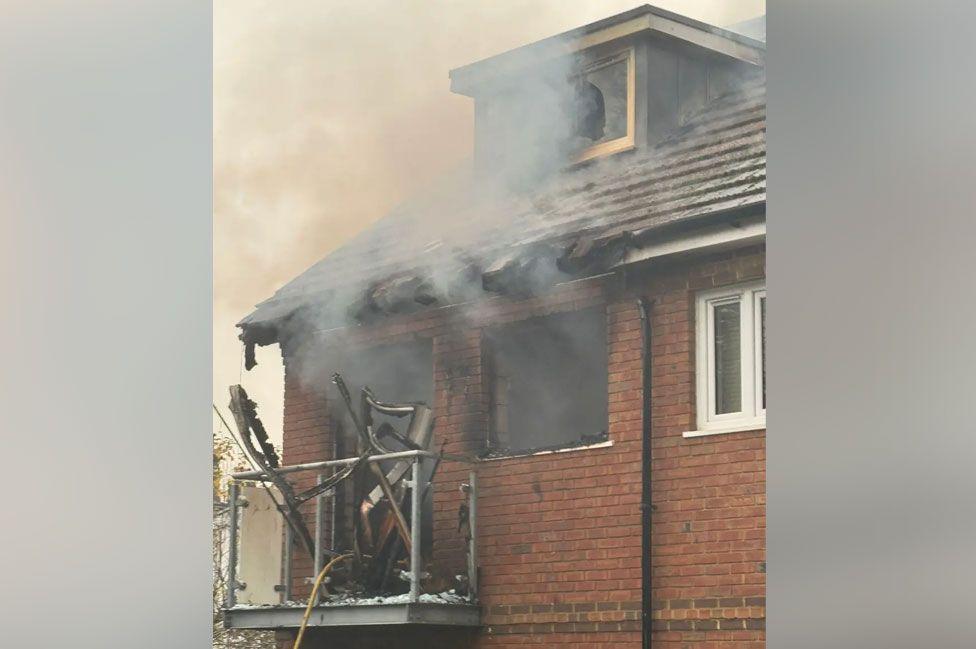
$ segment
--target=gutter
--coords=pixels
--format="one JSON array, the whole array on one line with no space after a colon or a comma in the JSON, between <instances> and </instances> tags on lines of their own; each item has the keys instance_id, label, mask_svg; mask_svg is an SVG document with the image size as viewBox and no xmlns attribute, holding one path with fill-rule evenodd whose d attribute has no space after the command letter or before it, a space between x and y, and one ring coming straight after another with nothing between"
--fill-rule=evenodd
<instances>
[{"instance_id":1,"label":"gutter","mask_svg":"<svg viewBox=\"0 0 976 649\"><path fill-rule=\"evenodd\" d=\"M652 424L651 420L652 354L651 349L652 327L650 318L654 301L641 296L637 304L640 312L642 339L642 439L641 462L642 492L640 508L641 512L641 580L642 602L641 615L642 649L651 649L652 615L652 563L651 528L653 507L652 502L651 462L652 458Z\"/></svg>"},{"instance_id":2,"label":"gutter","mask_svg":"<svg viewBox=\"0 0 976 649\"><path fill-rule=\"evenodd\" d=\"M678 233L667 236L658 236L644 243L638 243L630 248L618 264L620 266L675 256L715 252L724 249L738 248L763 243L766 239L766 222L764 213L736 218L735 220L698 227L691 231Z\"/></svg>"}]
</instances>

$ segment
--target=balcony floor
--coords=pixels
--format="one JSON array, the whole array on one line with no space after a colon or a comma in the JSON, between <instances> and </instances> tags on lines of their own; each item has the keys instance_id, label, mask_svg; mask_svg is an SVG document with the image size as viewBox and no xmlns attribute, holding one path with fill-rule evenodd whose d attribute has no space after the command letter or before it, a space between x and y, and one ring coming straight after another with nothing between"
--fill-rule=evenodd
<instances>
[{"instance_id":1,"label":"balcony floor","mask_svg":"<svg viewBox=\"0 0 976 649\"><path fill-rule=\"evenodd\" d=\"M318 606L313 609L309 619L308 627L372 626L381 625L425 625L474 627L480 625L480 607L472 604L417 603ZM305 606L239 606L225 610L225 627L238 629L293 629L299 627L305 611Z\"/></svg>"}]
</instances>

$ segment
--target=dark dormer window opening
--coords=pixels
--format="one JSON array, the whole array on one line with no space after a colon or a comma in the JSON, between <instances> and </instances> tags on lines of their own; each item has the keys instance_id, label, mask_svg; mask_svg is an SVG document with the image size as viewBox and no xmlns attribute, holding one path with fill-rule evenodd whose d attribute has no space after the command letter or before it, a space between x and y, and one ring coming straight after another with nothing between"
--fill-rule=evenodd
<instances>
[{"instance_id":1,"label":"dark dormer window opening","mask_svg":"<svg viewBox=\"0 0 976 649\"><path fill-rule=\"evenodd\" d=\"M574 135L595 142L602 140L606 131L606 118L605 101L602 91L590 81L581 78L577 81L575 100L577 109Z\"/></svg>"},{"instance_id":2,"label":"dark dormer window opening","mask_svg":"<svg viewBox=\"0 0 976 649\"><path fill-rule=\"evenodd\" d=\"M572 79L574 104L574 125L573 134L576 154L574 161L578 162L632 148L634 144L635 108L635 69L633 48L629 48L590 62Z\"/></svg>"}]
</instances>

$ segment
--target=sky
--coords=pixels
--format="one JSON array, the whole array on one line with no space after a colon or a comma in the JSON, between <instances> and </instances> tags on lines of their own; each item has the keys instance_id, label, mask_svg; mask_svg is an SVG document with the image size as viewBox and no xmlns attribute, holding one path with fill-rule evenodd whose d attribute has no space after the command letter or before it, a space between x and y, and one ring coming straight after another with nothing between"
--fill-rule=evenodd
<instances>
[{"instance_id":1,"label":"sky","mask_svg":"<svg viewBox=\"0 0 976 649\"><path fill-rule=\"evenodd\" d=\"M638 6L634 0L291 0L214 0L214 237L213 374L214 402L227 418L228 386L240 382L259 405L259 413L275 443L281 444L283 376L278 346L257 348L258 367L244 372L236 322L274 291L417 191L471 157L473 140L473 100L450 92L448 70ZM765 13L765 0L657 0L656 6L723 27Z\"/></svg>"}]
</instances>

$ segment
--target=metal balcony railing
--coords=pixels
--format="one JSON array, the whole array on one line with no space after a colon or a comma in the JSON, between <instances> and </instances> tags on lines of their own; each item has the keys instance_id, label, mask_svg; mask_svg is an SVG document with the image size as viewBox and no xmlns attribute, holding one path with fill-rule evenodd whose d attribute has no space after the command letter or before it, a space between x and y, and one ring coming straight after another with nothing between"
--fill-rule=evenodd
<instances>
[{"instance_id":1,"label":"metal balcony railing","mask_svg":"<svg viewBox=\"0 0 976 649\"><path fill-rule=\"evenodd\" d=\"M338 459L275 468L277 475L315 473L320 484L336 473L358 462L373 464L387 461L408 462L401 484L410 489L409 505L410 521L401 516L398 524L407 526L409 545L409 572L400 575L409 581L409 593L396 599L397 603L418 604L424 601L421 595L421 581L424 576L421 550L423 546L422 503L427 487L424 475L425 462L440 459L464 463L471 466L467 483L461 486L467 497L469 536L467 543L467 604L474 605L477 601L478 576L477 539L477 478L471 459L423 450L408 450L369 456ZM228 510L229 524L228 573L225 606L228 613L245 608L238 605L238 591L247 586L238 580L239 536L242 514L241 482L271 483L272 479L263 471L246 471L233 474L229 487ZM326 556L338 556L341 552L331 545L335 543L335 521L329 526L333 533L326 539L327 511L335 512L336 488L315 496L315 515L313 537L313 576L319 575L325 564ZM283 520L284 540L280 566L280 606L294 611L295 605L292 599L292 554L295 533L283 509L279 507L278 514ZM261 625L236 622L231 614L226 617L228 626L256 627ZM323 615L318 625L325 626L330 624ZM280 621L272 623L280 627L289 625ZM330 619L337 619L334 611L329 611ZM314 606L323 604L317 595ZM353 622L334 621L335 625ZM332 499L332 508L327 506Z\"/></svg>"}]
</instances>

